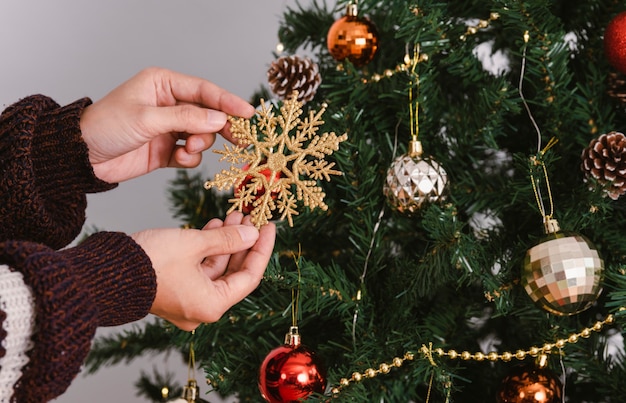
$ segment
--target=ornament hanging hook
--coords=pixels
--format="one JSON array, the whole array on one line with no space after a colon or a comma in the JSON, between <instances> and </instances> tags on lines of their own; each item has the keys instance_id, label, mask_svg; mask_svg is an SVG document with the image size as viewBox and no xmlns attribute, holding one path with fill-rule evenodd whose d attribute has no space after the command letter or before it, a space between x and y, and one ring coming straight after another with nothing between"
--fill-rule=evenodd
<instances>
[{"instance_id":1,"label":"ornament hanging hook","mask_svg":"<svg viewBox=\"0 0 626 403\"><path fill-rule=\"evenodd\" d=\"M188 379L187 383L183 388L182 397L185 401L190 402L195 402L199 395L199 388L196 381L195 376L195 357L194 344L195 330L191 330L191 339L189 349L188 372Z\"/></svg>"},{"instance_id":2,"label":"ornament hanging hook","mask_svg":"<svg viewBox=\"0 0 626 403\"><path fill-rule=\"evenodd\" d=\"M291 295L292 299L291 304L292 324L292 328L297 328L298 313L299 303L300 290L301 280L301 272L299 263L301 255L301 246L299 243L298 248L298 256L294 252L293 255L294 261L297 269L298 277L297 287L291 289Z\"/></svg>"},{"instance_id":3,"label":"ornament hanging hook","mask_svg":"<svg viewBox=\"0 0 626 403\"><path fill-rule=\"evenodd\" d=\"M553 218L554 212L554 205L547 169L544 162L532 156L531 159L530 176L531 182L537 205L542 216L544 224L544 230L546 234L558 232L560 228L557 220ZM533 170L536 168L532 165L537 165L541 167L544 177L549 201L550 211L546 212L539 184L540 181L533 175Z\"/></svg>"},{"instance_id":4,"label":"ornament hanging hook","mask_svg":"<svg viewBox=\"0 0 626 403\"><path fill-rule=\"evenodd\" d=\"M195 357L194 342L195 330L191 330L191 339L189 348L188 369L188 380L192 380L195 379Z\"/></svg>"},{"instance_id":5,"label":"ornament hanging hook","mask_svg":"<svg viewBox=\"0 0 626 403\"><path fill-rule=\"evenodd\" d=\"M419 133L419 99L418 101L420 80L419 74L416 72L417 64L421 61L420 50L420 44L415 42L414 46L412 59L409 53L408 44L405 56L405 63L411 67L410 72L411 80L409 88L409 100L410 122L411 137L413 141L417 141ZM413 87L416 87L416 94L413 93Z\"/></svg>"},{"instance_id":6,"label":"ornament hanging hook","mask_svg":"<svg viewBox=\"0 0 626 403\"><path fill-rule=\"evenodd\" d=\"M431 394L433 381L435 373L434 370L431 373L431 375L429 381L428 389L426 399L426 403L429 403L430 401L430 396Z\"/></svg>"},{"instance_id":7,"label":"ornament hanging hook","mask_svg":"<svg viewBox=\"0 0 626 403\"><path fill-rule=\"evenodd\" d=\"M556 232L560 230L558 223L553 217L554 211L554 205L547 169L543 157L546 152L559 141L555 137L551 138L546 146L542 150L542 133L532 113L523 93L523 83L526 67L528 43L530 39L529 32L525 31L523 36L524 44L522 54L522 59L518 89L519 94L525 109L537 134L537 154L530 157L530 178L537 205L544 222L544 229L546 234ZM550 209L547 213L544 203L543 198L539 184L539 179L535 178L533 172L540 166L545 180L545 183Z\"/></svg>"},{"instance_id":8,"label":"ornament hanging hook","mask_svg":"<svg viewBox=\"0 0 626 403\"><path fill-rule=\"evenodd\" d=\"M288 332L285 336L285 344L290 345L294 347L300 345L301 341L297 324L298 314L299 301L301 278L301 272L299 262L301 255L301 246L299 243L298 248L298 254L292 253L297 270L298 276L297 287L291 289L291 304L292 324Z\"/></svg>"},{"instance_id":9,"label":"ornament hanging hook","mask_svg":"<svg viewBox=\"0 0 626 403\"><path fill-rule=\"evenodd\" d=\"M518 92L519 94L525 109L534 128L537 133L537 145L538 143L537 153L540 153L541 148L542 136L541 131L533 116L529 106L527 102L523 93L523 81L525 74L527 55L526 57L527 52L528 44L530 37L528 31L525 31L523 37L524 41L524 45L522 53L522 60L520 72L520 76L518 86Z\"/></svg>"}]
</instances>

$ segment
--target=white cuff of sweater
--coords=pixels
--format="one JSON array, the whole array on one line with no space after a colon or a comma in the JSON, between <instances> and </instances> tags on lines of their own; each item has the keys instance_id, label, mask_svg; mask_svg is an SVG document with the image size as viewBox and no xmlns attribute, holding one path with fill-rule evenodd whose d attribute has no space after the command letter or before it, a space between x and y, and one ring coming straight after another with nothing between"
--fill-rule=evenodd
<instances>
[{"instance_id":1,"label":"white cuff of sweater","mask_svg":"<svg viewBox=\"0 0 626 403\"><path fill-rule=\"evenodd\" d=\"M35 301L31 288L25 284L21 273L12 271L5 265L0 265L0 309L6 313L6 318L1 325L7 334L2 343L6 353L0 360L0 402L8 402L13 394L15 385L21 376L23 367L28 363L27 351L34 347L31 337L35 330Z\"/></svg>"}]
</instances>

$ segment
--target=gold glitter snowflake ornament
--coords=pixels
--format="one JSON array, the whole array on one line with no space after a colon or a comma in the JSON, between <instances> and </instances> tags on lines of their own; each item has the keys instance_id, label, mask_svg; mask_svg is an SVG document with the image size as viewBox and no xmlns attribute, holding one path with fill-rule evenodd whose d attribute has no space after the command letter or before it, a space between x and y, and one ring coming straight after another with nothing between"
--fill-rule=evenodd
<instances>
[{"instance_id":1,"label":"gold glitter snowflake ornament","mask_svg":"<svg viewBox=\"0 0 626 403\"><path fill-rule=\"evenodd\" d=\"M205 189L215 187L221 190L234 186L234 197L228 201L233 204L227 213L237 210L250 214L252 222L258 229L269 222L275 209L281 214L280 220L287 218L289 225L293 227L293 216L298 214L296 202L300 201L312 210L318 207L326 211L328 207L324 202L325 194L317 182L322 179L330 182L330 175L342 175L341 171L332 169L335 163L324 160L326 155L330 155L339 148L339 143L348 139L346 134L338 136L333 132L317 135L318 127L323 124L322 116L325 110L325 106L318 112L310 111L308 117L301 119L302 103L297 100L298 93L294 92L291 97L285 100L276 117L272 105L267 106L262 99L257 124L251 124L250 119L230 118L232 136L242 145L225 145L223 150L213 151L222 155L220 161L226 160L232 164L229 170L223 170L215 176L214 180L205 182ZM243 164L243 168L238 167L237 164Z\"/></svg>"}]
</instances>

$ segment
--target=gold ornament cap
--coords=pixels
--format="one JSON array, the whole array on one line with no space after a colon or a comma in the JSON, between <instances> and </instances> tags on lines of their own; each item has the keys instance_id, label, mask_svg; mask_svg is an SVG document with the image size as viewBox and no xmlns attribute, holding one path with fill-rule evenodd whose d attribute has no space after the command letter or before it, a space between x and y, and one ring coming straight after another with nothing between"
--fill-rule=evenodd
<instances>
[{"instance_id":1,"label":"gold ornament cap","mask_svg":"<svg viewBox=\"0 0 626 403\"><path fill-rule=\"evenodd\" d=\"M183 399L189 402L195 402L196 400L199 396L199 388L195 379L189 379L187 385L184 386L182 396Z\"/></svg>"},{"instance_id":2,"label":"gold ornament cap","mask_svg":"<svg viewBox=\"0 0 626 403\"><path fill-rule=\"evenodd\" d=\"M422 145L420 141L416 140L412 140L409 142L409 146L408 155L411 157L419 157L422 155L423 151Z\"/></svg>"},{"instance_id":3,"label":"gold ornament cap","mask_svg":"<svg viewBox=\"0 0 626 403\"><path fill-rule=\"evenodd\" d=\"M541 368L541 369L549 367L548 366L548 355L544 354L541 354L537 357L536 362L537 367Z\"/></svg>"},{"instance_id":4,"label":"gold ornament cap","mask_svg":"<svg viewBox=\"0 0 626 403\"><path fill-rule=\"evenodd\" d=\"M549 217L544 218L544 230L546 235L552 234L560 231L560 226L557 220Z\"/></svg>"},{"instance_id":5,"label":"gold ornament cap","mask_svg":"<svg viewBox=\"0 0 626 403\"><path fill-rule=\"evenodd\" d=\"M346 12L346 16L351 17L357 17L358 13L358 8L356 3L350 3L347 5Z\"/></svg>"},{"instance_id":6,"label":"gold ornament cap","mask_svg":"<svg viewBox=\"0 0 626 403\"><path fill-rule=\"evenodd\" d=\"M298 331L298 327L296 326L291 326L289 332L286 334L285 339L285 344L290 345L288 346L296 347L300 345L301 343L301 338Z\"/></svg>"}]
</instances>

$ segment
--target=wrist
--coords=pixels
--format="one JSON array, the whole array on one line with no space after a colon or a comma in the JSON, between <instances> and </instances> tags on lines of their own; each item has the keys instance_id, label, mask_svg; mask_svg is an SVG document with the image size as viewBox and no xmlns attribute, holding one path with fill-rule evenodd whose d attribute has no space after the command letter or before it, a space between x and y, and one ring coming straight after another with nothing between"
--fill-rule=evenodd
<instances>
[{"instance_id":1,"label":"wrist","mask_svg":"<svg viewBox=\"0 0 626 403\"><path fill-rule=\"evenodd\" d=\"M78 235L85 219L86 193L107 190L115 186L101 181L95 177L88 159L88 150L81 137L78 121L82 110L91 102L86 98L61 108L50 98L40 95L35 95L23 99L10 107L0 116L0 129L6 145L0 153L2 177L11 179L7 181L0 181L0 193L4 195L3 204L0 208L0 239L28 239L48 245L56 249L65 246ZM16 183L21 191L15 192Z\"/></svg>"},{"instance_id":2,"label":"wrist","mask_svg":"<svg viewBox=\"0 0 626 403\"><path fill-rule=\"evenodd\" d=\"M134 321L143 318L148 314L154 300L156 292L156 276L150 259L143 250L131 237L119 232L101 232L91 236L74 248L69 249L59 252L70 261L85 288L89 290L90 296L98 310L98 326L114 326Z\"/></svg>"},{"instance_id":3,"label":"wrist","mask_svg":"<svg viewBox=\"0 0 626 403\"><path fill-rule=\"evenodd\" d=\"M40 180L53 183L63 181L77 187L84 193L93 193L111 189L114 185L102 181L94 175L89 153L89 148L82 132L81 120L83 113L92 103L90 99L84 98L62 107L55 104L55 107L49 107L42 111L37 118L36 134L33 138L33 165L36 175Z\"/></svg>"}]
</instances>

